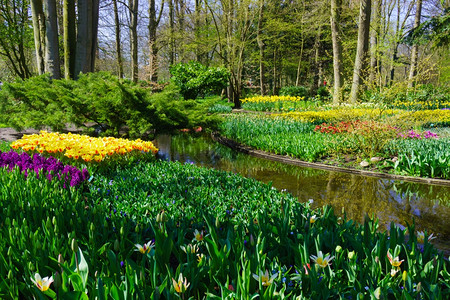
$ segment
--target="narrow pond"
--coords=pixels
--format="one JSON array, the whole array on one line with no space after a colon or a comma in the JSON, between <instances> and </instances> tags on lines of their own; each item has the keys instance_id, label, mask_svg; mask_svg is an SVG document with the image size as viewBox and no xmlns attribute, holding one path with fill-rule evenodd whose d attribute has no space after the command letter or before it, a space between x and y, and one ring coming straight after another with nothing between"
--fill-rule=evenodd
<instances>
[{"instance_id":1,"label":"narrow pond","mask_svg":"<svg viewBox=\"0 0 450 300\"><path fill-rule=\"evenodd\" d=\"M373 216L379 219L380 227L387 229L391 223L401 227L411 224L415 221L417 230L424 230L437 236L433 243L439 248L450 254L450 187L417 183L404 181L377 178L290 165L260 158L237 152L212 140L210 136L192 136L187 134L173 135L158 135L154 141L159 150L159 158L167 160L195 164L201 166L237 173L267 183L280 190L286 190L295 196L302 202L312 202L312 208L328 204L333 206L336 214L341 215L344 208L348 218L362 223L365 215Z\"/></svg>"}]
</instances>

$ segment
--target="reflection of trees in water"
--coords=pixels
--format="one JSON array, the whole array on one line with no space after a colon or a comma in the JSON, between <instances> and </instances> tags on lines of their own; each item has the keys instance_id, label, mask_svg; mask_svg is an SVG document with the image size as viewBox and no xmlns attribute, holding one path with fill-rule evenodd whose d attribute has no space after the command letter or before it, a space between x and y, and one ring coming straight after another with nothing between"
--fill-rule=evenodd
<instances>
[{"instance_id":1,"label":"reflection of trees in water","mask_svg":"<svg viewBox=\"0 0 450 300\"><path fill-rule=\"evenodd\" d=\"M333 172L296 166L263 159L236 152L231 149L213 141L208 137L194 137L184 134L158 140L158 147L165 151L170 151L170 160L176 160L194 162L198 164L244 175L266 183L271 182L273 186L279 189L286 189L301 201L306 202L310 199L314 199L313 208L328 204L334 207L336 214L340 215L343 207L348 217L361 223L366 215L378 218L381 226L385 228L389 226L391 222L405 226L413 223L414 217L417 230L426 230L438 233L442 236L450 236L450 229L446 221L450 218L450 187L404 182L337 172Z\"/></svg>"}]
</instances>

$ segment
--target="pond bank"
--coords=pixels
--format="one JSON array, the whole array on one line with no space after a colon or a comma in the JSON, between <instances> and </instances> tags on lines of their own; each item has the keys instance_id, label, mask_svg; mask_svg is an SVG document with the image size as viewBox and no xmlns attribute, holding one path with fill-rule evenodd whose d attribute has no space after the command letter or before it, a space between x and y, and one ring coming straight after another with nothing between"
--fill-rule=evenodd
<instances>
[{"instance_id":1,"label":"pond bank","mask_svg":"<svg viewBox=\"0 0 450 300\"><path fill-rule=\"evenodd\" d=\"M347 168L336 166L319 163L306 162L289 156L276 154L260 150L254 149L251 147L244 145L220 135L220 134L216 132L211 135L213 139L218 142L237 151L254 156L294 165L319 169L323 170L334 171L373 177L397 180L401 180L429 184L446 186L450 186L450 180L442 179L428 178L407 176L371 171L352 168Z\"/></svg>"}]
</instances>

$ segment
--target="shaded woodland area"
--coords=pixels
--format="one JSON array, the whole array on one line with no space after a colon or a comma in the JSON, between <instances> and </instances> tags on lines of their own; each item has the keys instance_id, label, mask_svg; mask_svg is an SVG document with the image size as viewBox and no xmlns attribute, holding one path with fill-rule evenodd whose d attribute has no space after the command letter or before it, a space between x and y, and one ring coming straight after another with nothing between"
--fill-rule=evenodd
<instances>
[{"instance_id":1,"label":"shaded woodland area","mask_svg":"<svg viewBox=\"0 0 450 300\"><path fill-rule=\"evenodd\" d=\"M325 84L333 92L333 102L356 102L362 89L385 89L399 84L412 88L417 83L444 85L449 83L449 0L443 0L360 0L303 1L257 0L214 0L210 1L162 0L95 1L79 0L0 0L0 81L9 81L16 77L25 78L48 72L54 78L76 78L80 72L108 71L117 76L157 83L166 81L170 78L169 67L180 62L197 61L206 66L224 66L230 71L229 98L239 105L239 99L246 94L277 94L280 88L286 86L304 86L313 92Z\"/></svg>"}]
</instances>

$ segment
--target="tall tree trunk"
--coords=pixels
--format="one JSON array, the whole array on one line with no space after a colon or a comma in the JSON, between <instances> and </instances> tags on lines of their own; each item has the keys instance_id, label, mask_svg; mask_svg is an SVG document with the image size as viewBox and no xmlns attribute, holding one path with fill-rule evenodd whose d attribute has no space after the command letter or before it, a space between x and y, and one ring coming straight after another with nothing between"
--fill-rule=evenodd
<instances>
[{"instance_id":1,"label":"tall tree trunk","mask_svg":"<svg viewBox=\"0 0 450 300\"><path fill-rule=\"evenodd\" d=\"M89 36L92 42L91 41L90 54L91 59L90 62L90 72L94 72L95 70L95 62L96 58L98 55L97 50L98 52L98 37L99 15L99 5L100 1L98 0L91 0L91 16L92 14L91 24L92 24L89 31Z\"/></svg>"},{"instance_id":2,"label":"tall tree trunk","mask_svg":"<svg viewBox=\"0 0 450 300\"><path fill-rule=\"evenodd\" d=\"M158 26L161 18L164 5L164 0L162 2L158 17L156 14L156 5L155 0L149 0L149 27L148 25L149 33L149 48L150 52L149 57L149 80L153 82L158 82L158 63L157 58L158 52L157 39L156 35Z\"/></svg>"},{"instance_id":3,"label":"tall tree trunk","mask_svg":"<svg viewBox=\"0 0 450 300\"><path fill-rule=\"evenodd\" d=\"M31 0L31 9L33 26L36 57L36 61L37 71L40 76L45 72L44 62L43 49L45 45L42 43L43 39L43 36L41 36L42 30L45 26L44 22L43 5L42 0Z\"/></svg>"},{"instance_id":4,"label":"tall tree trunk","mask_svg":"<svg viewBox=\"0 0 450 300\"><path fill-rule=\"evenodd\" d=\"M99 0L78 0L78 4L77 9L78 13L77 32L77 39L75 57L74 78L76 79L80 73L94 72L95 59L97 46L98 19L99 7Z\"/></svg>"},{"instance_id":5,"label":"tall tree trunk","mask_svg":"<svg viewBox=\"0 0 450 300\"><path fill-rule=\"evenodd\" d=\"M317 92L320 82L320 67L321 69L320 63L321 41L320 43L322 26L320 23L317 33L314 45L315 52L314 59L314 72L312 90L313 95Z\"/></svg>"},{"instance_id":6,"label":"tall tree trunk","mask_svg":"<svg viewBox=\"0 0 450 300\"><path fill-rule=\"evenodd\" d=\"M265 95L265 73L264 56L265 44L261 37L262 25L264 10L264 0L260 0L259 3L259 15L257 29L257 41L259 49L259 54L260 76L260 91L261 95Z\"/></svg>"},{"instance_id":7,"label":"tall tree trunk","mask_svg":"<svg viewBox=\"0 0 450 300\"><path fill-rule=\"evenodd\" d=\"M121 46L120 25L120 21L119 17L117 4L117 0L113 0L113 6L115 22L115 35L116 49L117 61L118 75L119 79L124 77L123 64Z\"/></svg>"},{"instance_id":8,"label":"tall tree trunk","mask_svg":"<svg viewBox=\"0 0 450 300\"><path fill-rule=\"evenodd\" d=\"M334 83L333 103L337 104L341 102L342 95L341 90L342 84L341 80L342 74L342 48L340 36L339 32L340 14L342 4L341 0L331 0L331 29L332 33L333 55Z\"/></svg>"},{"instance_id":9,"label":"tall tree trunk","mask_svg":"<svg viewBox=\"0 0 450 300\"><path fill-rule=\"evenodd\" d=\"M370 17L371 11L371 0L361 0L360 7L359 26L358 35L357 50L354 67L352 85L350 96L350 103L356 103L359 95L361 82L362 82L362 73L364 69L366 62L368 46L369 38Z\"/></svg>"},{"instance_id":10,"label":"tall tree trunk","mask_svg":"<svg viewBox=\"0 0 450 300\"><path fill-rule=\"evenodd\" d=\"M411 61L409 77L408 86L410 88L412 88L414 84L414 78L416 75L417 64L418 58L418 47L417 43L414 42L411 53ZM422 0L417 0L416 9L415 19L414 23L413 34L415 37L415 33L414 31L419 27L420 23L421 14L422 8Z\"/></svg>"},{"instance_id":11,"label":"tall tree trunk","mask_svg":"<svg viewBox=\"0 0 450 300\"><path fill-rule=\"evenodd\" d=\"M74 67L75 63L76 39L76 31L75 22L76 18L75 11L75 0L64 0L63 14L64 26L64 76L67 80L73 78Z\"/></svg>"},{"instance_id":12,"label":"tall tree trunk","mask_svg":"<svg viewBox=\"0 0 450 300\"><path fill-rule=\"evenodd\" d=\"M379 69L378 65L379 63L378 56L379 58L378 43L378 39L380 32L380 26L381 4L381 0L375 0L371 24L372 29L370 35L370 43L371 49L370 56L371 54L370 63L370 69L369 80L370 84L377 84L377 74Z\"/></svg>"},{"instance_id":13,"label":"tall tree trunk","mask_svg":"<svg viewBox=\"0 0 450 300\"><path fill-rule=\"evenodd\" d=\"M182 32L186 30L185 27L185 20L186 4L184 0L175 0L177 13L178 24L178 28L179 32ZM182 36L177 38L177 42L179 46L177 50L179 57L182 62L186 62L187 57L186 57L184 49L184 35L180 35Z\"/></svg>"},{"instance_id":14,"label":"tall tree trunk","mask_svg":"<svg viewBox=\"0 0 450 300\"><path fill-rule=\"evenodd\" d=\"M46 28L46 36L45 59L45 72L50 73L51 78L56 79L60 79L61 75L60 70L59 45L58 34L57 20L56 5L56 0L44 0L44 9Z\"/></svg>"},{"instance_id":15,"label":"tall tree trunk","mask_svg":"<svg viewBox=\"0 0 450 300\"><path fill-rule=\"evenodd\" d=\"M175 41L174 37L175 31L174 25L175 27L175 18L174 5L173 0L169 0L169 26L170 30L169 43L169 62L170 66L174 65L175 61Z\"/></svg>"},{"instance_id":16,"label":"tall tree trunk","mask_svg":"<svg viewBox=\"0 0 450 300\"><path fill-rule=\"evenodd\" d=\"M138 82L138 45L137 24L138 2L138 0L129 0L130 18L130 36L131 60L132 78L133 82Z\"/></svg>"},{"instance_id":17,"label":"tall tree trunk","mask_svg":"<svg viewBox=\"0 0 450 300\"><path fill-rule=\"evenodd\" d=\"M201 27L201 23L200 19L202 6L201 0L195 0L194 22L194 33L196 42L196 46L195 50L196 60L201 63L205 63L203 61L203 54L201 49L200 48L200 40L201 32L200 34Z\"/></svg>"}]
</instances>

